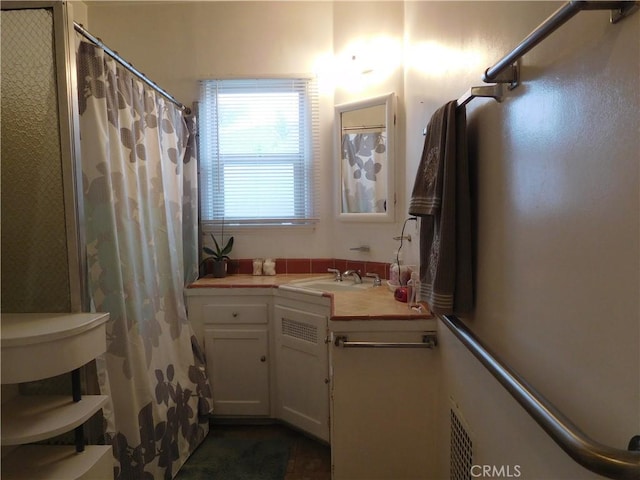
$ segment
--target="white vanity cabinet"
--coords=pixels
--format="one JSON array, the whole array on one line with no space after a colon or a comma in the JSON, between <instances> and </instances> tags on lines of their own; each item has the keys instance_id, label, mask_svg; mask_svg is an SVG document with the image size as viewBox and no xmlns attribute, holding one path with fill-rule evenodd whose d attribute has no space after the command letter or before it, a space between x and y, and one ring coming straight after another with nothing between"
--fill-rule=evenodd
<instances>
[{"instance_id":1,"label":"white vanity cabinet","mask_svg":"<svg viewBox=\"0 0 640 480\"><path fill-rule=\"evenodd\" d=\"M214 416L262 417L278 419L331 444L334 480L406 480L429 479L435 468L435 416L436 386L438 382L437 349L422 348L424 335L436 329L434 318L414 317L395 303L385 290L371 290L366 297L343 296L339 301L319 291L302 288L297 284L281 284L276 288L225 287L213 288L191 288L187 290L188 314L197 337L203 341L207 359L207 368L214 398ZM420 344L415 348L357 348L334 345L337 336L353 341ZM337 307L342 316L334 314Z\"/></svg>"},{"instance_id":2,"label":"white vanity cabinet","mask_svg":"<svg viewBox=\"0 0 640 480\"><path fill-rule=\"evenodd\" d=\"M290 293L283 289L278 294L274 308L274 331L276 351L277 417L329 443L330 437L329 402L329 385L330 381L328 351L328 319L330 312L330 301L327 297Z\"/></svg>"},{"instance_id":3,"label":"white vanity cabinet","mask_svg":"<svg viewBox=\"0 0 640 480\"><path fill-rule=\"evenodd\" d=\"M82 425L107 403L108 397L104 395L81 395L79 368L106 351L106 323L109 315L105 313L42 314L26 313L22 314L1 314L2 337L1 342L3 394L2 403L2 479L113 479L113 460L110 446L84 445ZM68 395L19 395L16 384L66 374L72 375L73 392ZM76 432L76 446L39 444L32 443L49 439L72 430Z\"/></svg>"},{"instance_id":4,"label":"white vanity cabinet","mask_svg":"<svg viewBox=\"0 0 640 480\"><path fill-rule=\"evenodd\" d=\"M192 288L187 290L188 314L196 335L204 344L208 374L213 394L214 416L241 417L263 417L279 419L325 441L329 442L329 367L327 338L331 299L318 292L299 293L282 286L278 288Z\"/></svg>"},{"instance_id":5,"label":"white vanity cabinet","mask_svg":"<svg viewBox=\"0 0 640 480\"><path fill-rule=\"evenodd\" d=\"M265 292L260 289L194 289L187 298L189 317L197 336L204 345L208 373L213 395L213 414L219 416L271 416L272 412L271 364L273 363L270 329L271 294L270 289Z\"/></svg>"},{"instance_id":6,"label":"white vanity cabinet","mask_svg":"<svg viewBox=\"0 0 640 480\"><path fill-rule=\"evenodd\" d=\"M331 435L333 480L370 480L381 479L408 480L431 479L435 470L435 424L437 372L437 349L410 347L405 344L422 344L425 333L436 329L433 320L355 320L351 321L330 321L331 339L330 355L332 368L331 411L332 428ZM347 342L366 342L372 346L336 346L336 337L346 338ZM396 347L380 347L381 344L400 344Z\"/></svg>"}]
</instances>

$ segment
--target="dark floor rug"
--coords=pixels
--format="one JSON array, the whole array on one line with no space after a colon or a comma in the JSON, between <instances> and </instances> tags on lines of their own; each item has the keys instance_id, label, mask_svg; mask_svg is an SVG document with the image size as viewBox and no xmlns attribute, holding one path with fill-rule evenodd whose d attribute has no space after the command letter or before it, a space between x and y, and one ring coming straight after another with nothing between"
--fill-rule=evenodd
<instances>
[{"instance_id":1,"label":"dark floor rug","mask_svg":"<svg viewBox=\"0 0 640 480\"><path fill-rule=\"evenodd\" d=\"M214 436L210 434L207 438L196 450L182 467L174 480L282 480L285 476L292 442L285 438L237 438L225 436Z\"/></svg>"}]
</instances>

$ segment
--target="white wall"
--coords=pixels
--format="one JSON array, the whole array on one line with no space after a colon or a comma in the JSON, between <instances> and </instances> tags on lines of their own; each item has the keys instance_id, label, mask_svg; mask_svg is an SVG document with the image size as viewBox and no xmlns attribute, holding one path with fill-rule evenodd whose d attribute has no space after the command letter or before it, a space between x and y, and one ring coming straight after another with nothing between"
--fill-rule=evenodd
<instances>
[{"instance_id":1,"label":"white wall","mask_svg":"<svg viewBox=\"0 0 640 480\"><path fill-rule=\"evenodd\" d=\"M384 223L340 222L335 225L337 239L334 243L334 257L339 258L390 262L399 245L392 237L400 235L403 220L408 216L405 200L405 166L404 135L405 129L402 55L404 28L404 10L403 3L398 1L376 2L339 2L334 2L333 31L334 52L335 58L341 60L356 57L356 62L361 57L367 57L368 47L377 47L372 60L364 59L376 71L363 75L354 82L344 76L338 76L335 83L335 104L341 104L395 92L398 98L397 112L395 166L397 201L395 208L395 223ZM368 254L352 252L348 249L359 245L370 245L372 251ZM411 222L410 226L414 228L415 222Z\"/></svg>"},{"instance_id":2,"label":"white wall","mask_svg":"<svg viewBox=\"0 0 640 480\"><path fill-rule=\"evenodd\" d=\"M523 58L522 83L502 104L479 98L467 106L476 216L476 311L466 321L479 337L592 438L623 450L632 436L640 433L640 308L639 173L640 15L636 14L617 25L609 24L609 12L582 12ZM415 174L423 142L422 129L437 106L462 95L472 84L481 84L481 73L514 47L561 4L554 2L406 2L405 7L406 52L421 51L420 61L413 65L409 57L405 85L407 120L407 181ZM561 451L444 328L440 328L442 363L442 423L448 427L449 396L454 398L474 434L475 464L520 465L523 479L593 478ZM446 477L447 457L443 454L439 479ZM446 431L441 436L446 451Z\"/></svg>"},{"instance_id":3,"label":"white wall","mask_svg":"<svg viewBox=\"0 0 640 480\"><path fill-rule=\"evenodd\" d=\"M339 103L357 100L393 91L401 95L403 70L399 67L373 82L371 74L355 89L342 87L340 77L331 76L327 68L335 53L342 54L353 44L366 45L374 38L392 39L401 48L403 11L402 2L373 2L363 9L359 2L224 2L212 1L190 2L94 2L88 1L88 29L184 104L189 105L198 98L198 79L219 77L318 74L321 88L320 118L321 122L321 139L320 221L315 228L267 228L233 232L236 238L233 256L237 258L268 257L332 257L374 261L389 261L397 243L391 239L399 233L406 209L402 199L397 207L398 222L390 224L337 223L335 212L333 139L334 89ZM404 176L404 143L400 141L398 181L401 189ZM364 244L371 245L371 253L352 252L348 249ZM402 124L398 135L403 138Z\"/></svg>"}]
</instances>

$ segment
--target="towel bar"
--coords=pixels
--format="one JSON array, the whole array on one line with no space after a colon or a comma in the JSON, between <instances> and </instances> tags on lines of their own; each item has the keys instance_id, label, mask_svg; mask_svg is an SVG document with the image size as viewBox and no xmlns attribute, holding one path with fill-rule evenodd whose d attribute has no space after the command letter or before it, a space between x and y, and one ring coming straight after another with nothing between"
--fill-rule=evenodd
<instances>
[{"instance_id":1,"label":"towel bar","mask_svg":"<svg viewBox=\"0 0 640 480\"><path fill-rule=\"evenodd\" d=\"M348 341L348 336L336 336L334 343L336 347L349 348L426 348L431 349L437 346L437 337L435 332L430 332L423 335L423 339L422 342L378 342L356 341Z\"/></svg>"},{"instance_id":2,"label":"towel bar","mask_svg":"<svg viewBox=\"0 0 640 480\"><path fill-rule=\"evenodd\" d=\"M500 83L481 86L473 86L457 100L457 107L461 107L465 105L475 98L483 97L484 98L494 98L498 103L502 102L504 95L504 84ZM423 135L426 135L426 127L423 131Z\"/></svg>"},{"instance_id":3,"label":"towel bar","mask_svg":"<svg viewBox=\"0 0 640 480\"><path fill-rule=\"evenodd\" d=\"M498 103L502 102L504 94L504 84L499 83L485 86L473 86L457 100L457 106L460 107L465 105L475 98L478 97L494 98Z\"/></svg>"}]
</instances>

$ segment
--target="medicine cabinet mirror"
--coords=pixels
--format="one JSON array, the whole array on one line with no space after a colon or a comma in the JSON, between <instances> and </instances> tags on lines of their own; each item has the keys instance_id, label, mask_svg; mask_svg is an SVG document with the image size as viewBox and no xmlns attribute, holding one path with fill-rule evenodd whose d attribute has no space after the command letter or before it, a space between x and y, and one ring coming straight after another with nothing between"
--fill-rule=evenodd
<instances>
[{"instance_id":1,"label":"medicine cabinet mirror","mask_svg":"<svg viewBox=\"0 0 640 480\"><path fill-rule=\"evenodd\" d=\"M337 105L335 109L335 136L337 168L338 219L346 221L389 222L394 220L395 194L394 185L395 147L395 120L396 100L394 92L385 95L354 102Z\"/></svg>"}]
</instances>

